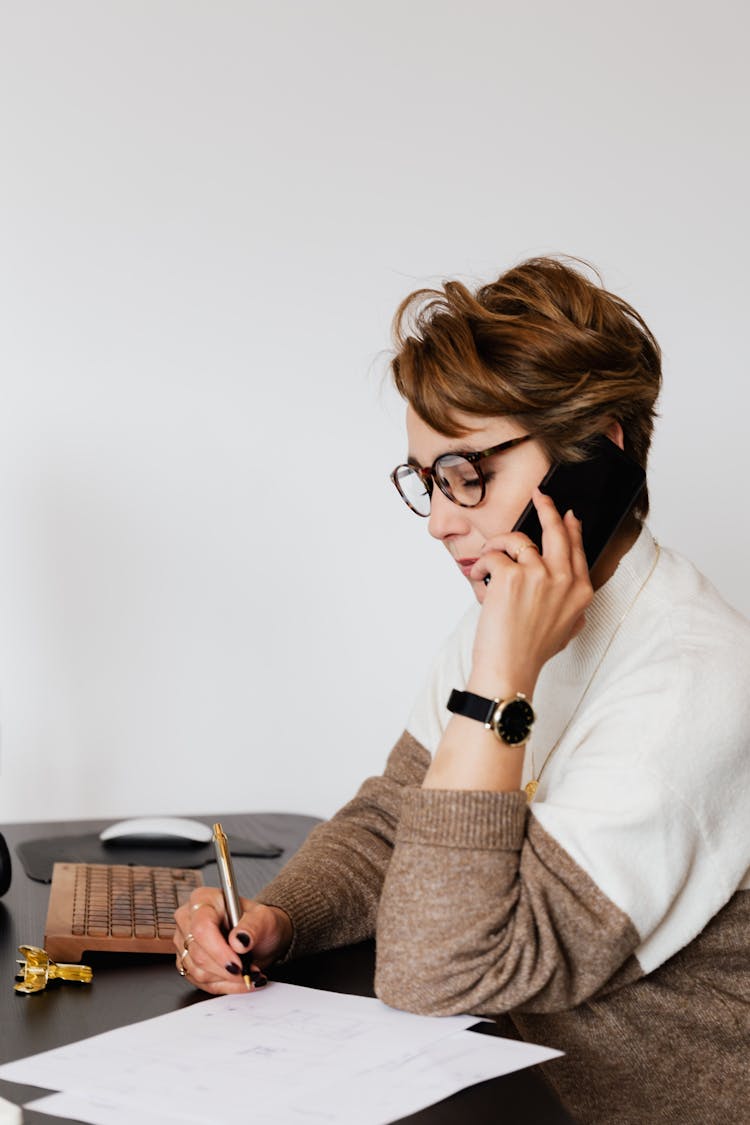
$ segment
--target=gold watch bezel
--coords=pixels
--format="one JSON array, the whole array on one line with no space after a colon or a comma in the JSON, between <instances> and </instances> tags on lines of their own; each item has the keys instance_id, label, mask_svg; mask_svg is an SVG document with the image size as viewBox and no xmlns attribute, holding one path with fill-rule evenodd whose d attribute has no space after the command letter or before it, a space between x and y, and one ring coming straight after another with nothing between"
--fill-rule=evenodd
<instances>
[{"instance_id":1,"label":"gold watch bezel","mask_svg":"<svg viewBox=\"0 0 750 1125\"><path fill-rule=\"evenodd\" d=\"M531 736L534 722L536 717L531 702L523 692L518 692L506 699L498 699L492 700L496 705L489 721L484 724L486 729L492 731L496 737L505 747L514 748L525 746ZM501 732L500 725L504 711L511 704L522 701L529 707L531 714L528 731L524 737L517 741L509 741Z\"/></svg>"}]
</instances>

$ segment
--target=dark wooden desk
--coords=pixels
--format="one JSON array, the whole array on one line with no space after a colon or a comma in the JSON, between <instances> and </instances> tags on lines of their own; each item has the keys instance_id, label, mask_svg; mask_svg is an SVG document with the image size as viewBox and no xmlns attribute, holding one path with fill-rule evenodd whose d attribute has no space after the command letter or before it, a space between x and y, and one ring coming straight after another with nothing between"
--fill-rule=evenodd
<instances>
[{"instance_id":1,"label":"dark wooden desk","mask_svg":"<svg viewBox=\"0 0 750 1125\"><path fill-rule=\"evenodd\" d=\"M38 995L22 996L12 990L19 944L42 944L49 886L28 879L14 851L16 843L42 837L98 831L107 821L15 825L2 829L13 857L13 883L0 904L0 1063L20 1058L137 1021L160 1015L207 999L206 995L186 985L175 969L173 957L87 957L96 971L93 986L59 984ZM469 1088L402 1121L411 1125L455 1125L469 1120L474 1125L572 1125L536 1067L528 1069ZM235 858L237 879L245 895L256 893L293 853L316 822L313 818L282 814L218 815L228 832L247 838L256 834L285 848L281 859ZM273 979L340 992L372 996L374 953L372 942L301 959L271 972ZM0 1095L19 1104L39 1095L39 1090L0 1081ZM26 1109L24 1119L32 1125L59 1125L61 1119ZM219 885L214 863L202 869L206 883Z\"/></svg>"}]
</instances>

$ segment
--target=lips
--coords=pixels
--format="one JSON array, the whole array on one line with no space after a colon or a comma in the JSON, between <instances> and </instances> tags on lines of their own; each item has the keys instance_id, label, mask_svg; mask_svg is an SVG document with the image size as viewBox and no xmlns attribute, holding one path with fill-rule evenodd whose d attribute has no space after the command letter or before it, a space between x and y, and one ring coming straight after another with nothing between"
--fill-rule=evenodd
<instances>
[{"instance_id":1,"label":"lips","mask_svg":"<svg viewBox=\"0 0 750 1125\"><path fill-rule=\"evenodd\" d=\"M464 558L455 560L465 577L469 577L470 572L477 560L477 558Z\"/></svg>"}]
</instances>

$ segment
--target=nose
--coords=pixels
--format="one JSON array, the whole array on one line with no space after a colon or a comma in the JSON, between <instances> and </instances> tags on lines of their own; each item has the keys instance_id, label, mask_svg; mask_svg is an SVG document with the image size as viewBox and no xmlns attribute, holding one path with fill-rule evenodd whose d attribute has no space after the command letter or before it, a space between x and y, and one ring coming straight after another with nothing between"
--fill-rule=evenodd
<instances>
[{"instance_id":1,"label":"nose","mask_svg":"<svg viewBox=\"0 0 750 1125\"><path fill-rule=\"evenodd\" d=\"M431 536L442 541L453 535L465 534L469 528L469 522L466 514L467 510L448 499L436 485L432 490L430 514L428 520L428 529Z\"/></svg>"}]
</instances>

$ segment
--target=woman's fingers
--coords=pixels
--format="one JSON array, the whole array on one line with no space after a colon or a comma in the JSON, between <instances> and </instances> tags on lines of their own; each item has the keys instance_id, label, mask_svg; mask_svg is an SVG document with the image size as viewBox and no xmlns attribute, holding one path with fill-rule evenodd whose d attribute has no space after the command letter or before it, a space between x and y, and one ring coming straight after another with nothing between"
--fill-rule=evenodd
<instances>
[{"instance_id":1,"label":"woman's fingers","mask_svg":"<svg viewBox=\"0 0 750 1125\"><path fill-rule=\"evenodd\" d=\"M203 886L193 891L188 901L178 908L175 912L175 918L177 926L187 932L193 929L193 920L197 921L198 912L206 912L212 920L215 925L226 925L226 919L223 896L219 889Z\"/></svg>"},{"instance_id":2,"label":"woman's fingers","mask_svg":"<svg viewBox=\"0 0 750 1125\"><path fill-rule=\"evenodd\" d=\"M538 488L533 491L532 498L542 527L542 550L546 565L552 573L567 573L572 569L571 546L569 527L560 516L552 499Z\"/></svg>"},{"instance_id":3,"label":"woman's fingers","mask_svg":"<svg viewBox=\"0 0 750 1125\"><path fill-rule=\"evenodd\" d=\"M480 580L491 574L491 566L503 565L503 560L497 559L497 553L502 552L508 560L521 565L538 565L541 560L549 572L569 571L573 566L570 526L561 518L553 500L537 487L532 496L542 530L542 552L538 551L532 540L523 532L512 531L494 536L487 542L471 576L475 580Z\"/></svg>"},{"instance_id":4,"label":"woman's fingers","mask_svg":"<svg viewBox=\"0 0 750 1125\"><path fill-rule=\"evenodd\" d=\"M486 544L471 573L472 580L490 582L493 571L511 574L515 565L530 569L540 574L544 572L588 585L590 581L588 567L583 544L581 524L571 509L561 518L552 499L537 488L532 497L542 526L542 552L540 553L531 539L523 533L513 531L492 537Z\"/></svg>"},{"instance_id":5,"label":"woman's fingers","mask_svg":"<svg viewBox=\"0 0 750 1125\"><path fill-rule=\"evenodd\" d=\"M540 554L535 544L522 532L510 532L492 538L485 544L482 554L475 564L470 576L473 581L491 581L493 571L505 569L511 573L516 564L544 569Z\"/></svg>"},{"instance_id":6,"label":"woman's fingers","mask_svg":"<svg viewBox=\"0 0 750 1125\"><path fill-rule=\"evenodd\" d=\"M251 900L239 899L243 913L237 926L225 937L226 919L222 894L217 889L204 887L192 893L190 901L175 912L176 931L173 939L176 951L176 966L192 983L214 994L244 991L247 987L244 977L249 976L252 988L262 987L267 981L261 968L278 959L287 950L292 939L292 924L287 914L279 908L269 907Z\"/></svg>"},{"instance_id":7,"label":"woman's fingers","mask_svg":"<svg viewBox=\"0 0 750 1125\"><path fill-rule=\"evenodd\" d=\"M570 539L572 568L576 578L589 581L589 569L583 544L582 525L571 509L565 514L564 521Z\"/></svg>"},{"instance_id":8,"label":"woman's fingers","mask_svg":"<svg viewBox=\"0 0 750 1125\"><path fill-rule=\"evenodd\" d=\"M534 543L524 533L511 532L495 537L485 545L485 553L480 561L484 565L480 569L489 573L491 562L487 555L500 551L519 565L532 565L541 559L550 573L566 574L572 571L575 578L588 579L588 568L583 547L581 524L571 509L561 518L552 499L537 488L532 495L542 529L542 553L537 551Z\"/></svg>"},{"instance_id":9,"label":"woman's fingers","mask_svg":"<svg viewBox=\"0 0 750 1125\"><path fill-rule=\"evenodd\" d=\"M229 944L242 955L250 951L261 966L269 964L283 956L287 951L292 940L293 931L290 918L282 909L251 901L240 900L244 905L244 912L240 919L236 928L232 930L228 937Z\"/></svg>"},{"instance_id":10,"label":"woman's fingers","mask_svg":"<svg viewBox=\"0 0 750 1125\"><path fill-rule=\"evenodd\" d=\"M543 553L539 554L528 537L518 532L507 532L488 540L470 575L475 582L490 574L492 579L481 597L483 608L474 642L472 674L478 684L495 685L494 690L532 690L541 668L579 632L584 623L583 614L593 594L583 547L580 524L571 511L562 519L552 500L537 489L533 496L542 529Z\"/></svg>"},{"instance_id":11,"label":"woman's fingers","mask_svg":"<svg viewBox=\"0 0 750 1125\"><path fill-rule=\"evenodd\" d=\"M206 969L196 963L189 950L186 955L177 958L177 967L185 978L187 982L213 995L239 994L248 991L248 986L241 972L230 974L220 974L216 969ZM252 969L250 975L250 989L254 990L261 985L255 981L265 983L265 977L256 969Z\"/></svg>"},{"instance_id":12,"label":"woman's fingers","mask_svg":"<svg viewBox=\"0 0 750 1125\"><path fill-rule=\"evenodd\" d=\"M544 555L552 575L558 577L560 584L560 592L564 599L563 603L570 616L571 630L568 640L579 633L585 623L582 612L590 603L593 593L582 537L582 525L571 509L561 518L551 498L536 489L533 497L542 526Z\"/></svg>"},{"instance_id":13,"label":"woman's fingers","mask_svg":"<svg viewBox=\"0 0 750 1125\"><path fill-rule=\"evenodd\" d=\"M511 559L505 543L509 544L507 536L500 536L493 539L485 545L483 553L474 565L470 573L471 581L488 583L492 578L493 573L497 573L507 568L512 568L515 564Z\"/></svg>"},{"instance_id":14,"label":"woman's fingers","mask_svg":"<svg viewBox=\"0 0 750 1125\"><path fill-rule=\"evenodd\" d=\"M242 979L242 966L239 955L230 947L222 931L225 920L223 897L217 889L204 887L195 891L188 902L175 912L176 929L173 940L177 954L177 967L183 969L192 982L213 992L218 989L209 985L221 985L221 991L242 991L247 987Z\"/></svg>"}]
</instances>

